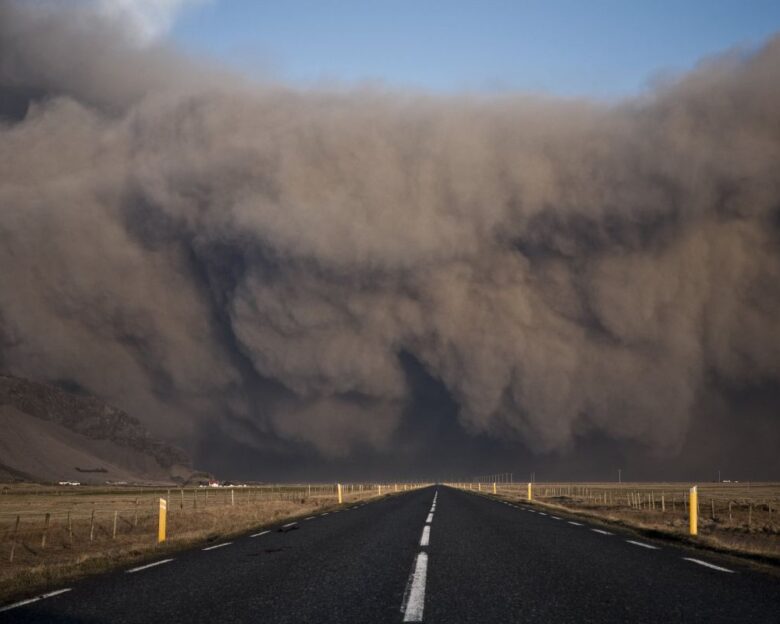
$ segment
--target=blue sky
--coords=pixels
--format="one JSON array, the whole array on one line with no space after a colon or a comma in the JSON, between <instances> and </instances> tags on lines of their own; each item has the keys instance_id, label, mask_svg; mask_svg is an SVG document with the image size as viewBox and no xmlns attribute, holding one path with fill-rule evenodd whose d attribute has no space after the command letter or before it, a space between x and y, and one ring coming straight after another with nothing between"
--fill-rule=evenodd
<instances>
[{"instance_id":1,"label":"blue sky","mask_svg":"<svg viewBox=\"0 0 780 624\"><path fill-rule=\"evenodd\" d=\"M540 91L564 96L619 97L638 92L657 76L687 70L703 57L737 46L749 49L760 44L780 29L780 0L655 1L651 2L600 0L511 1L499 0L467 1L463 0L309 1L211 0L192 5L179 16L171 35L189 50L208 56L256 76L270 76L305 85L334 81L349 84L362 81L379 81L389 85L444 91Z\"/></svg>"}]
</instances>

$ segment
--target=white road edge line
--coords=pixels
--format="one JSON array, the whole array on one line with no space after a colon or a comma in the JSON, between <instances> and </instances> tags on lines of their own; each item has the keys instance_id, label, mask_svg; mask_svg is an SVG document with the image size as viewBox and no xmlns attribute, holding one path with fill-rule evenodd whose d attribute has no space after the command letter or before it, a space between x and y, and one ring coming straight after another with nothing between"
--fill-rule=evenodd
<instances>
[{"instance_id":1,"label":"white road edge line","mask_svg":"<svg viewBox=\"0 0 780 624\"><path fill-rule=\"evenodd\" d=\"M547 514L543 512L539 512L540 515L544 515L546 516Z\"/></svg>"},{"instance_id":2,"label":"white road edge line","mask_svg":"<svg viewBox=\"0 0 780 624\"><path fill-rule=\"evenodd\" d=\"M255 538L266 534L270 532L270 530L266 530L250 535L251 538Z\"/></svg>"},{"instance_id":3,"label":"white road edge line","mask_svg":"<svg viewBox=\"0 0 780 624\"><path fill-rule=\"evenodd\" d=\"M570 524L576 526L584 526L581 523L570 521L567 522Z\"/></svg>"},{"instance_id":4,"label":"white road edge line","mask_svg":"<svg viewBox=\"0 0 780 624\"><path fill-rule=\"evenodd\" d=\"M693 558L683 557L683 559L712 569L728 573L734 573L734 571L729 569L724 568L698 559Z\"/></svg>"},{"instance_id":5,"label":"white road edge line","mask_svg":"<svg viewBox=\"0 0 780 624\"><path fill-rule=\"evenodd\" d=\"M607 535L613 535L613 533L604 530L598 529L591 529L591 530L600 534Z\"/></svg>"},{"instance_id":6,"label":"white road edge line","mask_svg":"<svg viewBox=\"0 0 780 624\"><path fill-rule=\"evenodd\" d=\"M649 549L659 549L659 547L652 545L632 540L626 540L626 542L631 544Z\"/></svg>"},{"instance_id":7,"label":"white road edge line","mask_svg":"<svg viewBox=\"0 0 780 624\"><path fill-rule=\"evenodd\" d=\"M225 542L223 543L208 547L201 549L204 551L208 551L216 549L232 544L232 542Z\"/></svg>"},{"instance_id":8,"label":"white road edge line","mask_svg":"<svg viewBox=\"0 0 780 624\"><path fill-rule=\"evenodd\" d=\"M160 565L173 561L173 558L169 558L141 566L135 567L125 571L129 574L134 573L154 567Z\"/></svg>"},{"instance_id":9,"label":"white road edge line","mask_svg":"<svg viewBox=\"0 0 780 624\"><path fill-rule=\"evenodd\" d=\"M71 588L64 588L66 589L57 590L28 599L17 602L0 608L0 612L6 611L26 605L34 603L43 599L49 598L58 595L71 591Z\"/></svg>"},{"instance_id":10,"label":"white road edge line","mask_svg":"<svg viewBox=\"0 0 780 624\"><path fill-rule=\"evenodd\" d=\"M407 587L402 604L401 610L404 615L403 622L422 622L423 616L428 557L426 552L422 552L417 555L414 568L408 582Z\"/></svg>"},{"instance_id":11,"label":"white road edge line","mask_svg":"<svg viewBox=\"0 0 780 624\"><path fill-rule=\"evenodd\" d=\"M289 523L282 525L282 528L288 528L296 525L298 523L296 522L293 522Z\"/></svg>"},{"instance_id":12,"label":"white road edge line","mask_svg":"<svg viewBox=\"0 0 780 624\"><path fill-rule=\"evenodd\" d=\"M429 524L432 522L433 518L433 512L431 512L430 514L429 512L427 519L426 518L426 523Z\"/></svg>"},{"instance_id":13,"label":"white road edge line","mask_svg":"<svg viewBox=\"0 0 780 624\"><path fill-rule=\"evenodd\" d=\"M430 526L426 525L423 530L420 541L420 546L428 546L430 538Z\"/></svg>"},{"instance_id":14,"label":"white road edge line","mask_svg":"<svg viewBox=\"0 0 780 624\"><path fill-rule=\"evenodd\" d=\"M311 516L304 518L304 520L310 520L315 518L315 516Z\"/></svg>"},{"instance_id":15,"label":"white road edge line","mask_svg":"<svg viewBox=\"0 0 780 624\"><path fill-rule=\"evenodd\" d=\"M557 520L561 520L561 518L559 517L553 516L549 516L552 518Z\"/></svg>"}]
</instances>

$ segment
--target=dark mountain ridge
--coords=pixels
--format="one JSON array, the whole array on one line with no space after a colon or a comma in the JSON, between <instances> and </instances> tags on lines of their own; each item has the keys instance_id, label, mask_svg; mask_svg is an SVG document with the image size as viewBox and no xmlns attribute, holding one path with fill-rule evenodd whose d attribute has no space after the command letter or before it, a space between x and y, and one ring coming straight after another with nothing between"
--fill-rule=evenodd
<instances>
[{"instance_id":1,"label":"dark mountain ridge","mask_svg":"<svg viewBox=\"0 0 780 624\"><path fill-rule=\"evenodd\" d=\"M50 477L55 472L65 478L74 471L82 475L94 473L93 477L101 479L134 476L135 480L166 479L183 480L191 471L191 461L183 450L154 438L137 419L123 411L104 402L80 389L66 389L60 386L37 382L7 374L0 374L0 411L4 417L2 438L0 442L0 461L11 473L15 471L40 478ZM43 453L39 464L46 464L45 449L37 448L36 440L47 441L57 440L55 446L64 451L66 447L78 453L65 452L51 458L51 464L45 466L44 475L32 473L23 456ZM78 460L82 463L71 466L56 466L65 462L73 463ZM22 440L30 444L30 449L19 448Z\"/></svg>"}]
</instances>

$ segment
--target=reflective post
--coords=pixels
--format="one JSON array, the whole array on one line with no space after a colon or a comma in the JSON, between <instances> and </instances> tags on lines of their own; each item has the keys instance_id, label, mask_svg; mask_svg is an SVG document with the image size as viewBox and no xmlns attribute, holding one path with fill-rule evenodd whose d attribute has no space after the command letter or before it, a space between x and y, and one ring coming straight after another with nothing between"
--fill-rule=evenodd
<instances>
[{"instance_id":1,"label":"reflective post","mask_svg":"<svg viewBox=\"0 0 780 624\"><path fill-rule=\"evenodd\" d=\"M698 500L697 487L693 486L690 490L689 499L689 531L691 536L696 536L698 533Z\"/></svg>"}]
</instances>

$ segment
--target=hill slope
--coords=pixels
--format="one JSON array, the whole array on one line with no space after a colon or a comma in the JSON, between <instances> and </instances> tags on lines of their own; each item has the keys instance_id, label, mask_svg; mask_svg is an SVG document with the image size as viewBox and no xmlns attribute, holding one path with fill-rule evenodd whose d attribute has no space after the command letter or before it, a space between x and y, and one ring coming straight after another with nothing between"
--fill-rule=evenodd
<instances>
[{"instance_id":1,"label":"hill slope","mask_svg":"<svg viewBox=\"0 0 780 624\"><path fill-rule=\"evenodd\" d=\"M183 451L152 438L138 420L92 396L8 375L0 376L0 478L9 479L25 477L45 481L70 480L89 483L110 481L153 482L185 480L191 473L190 460Z\"/></svg>"}]
</instances>

